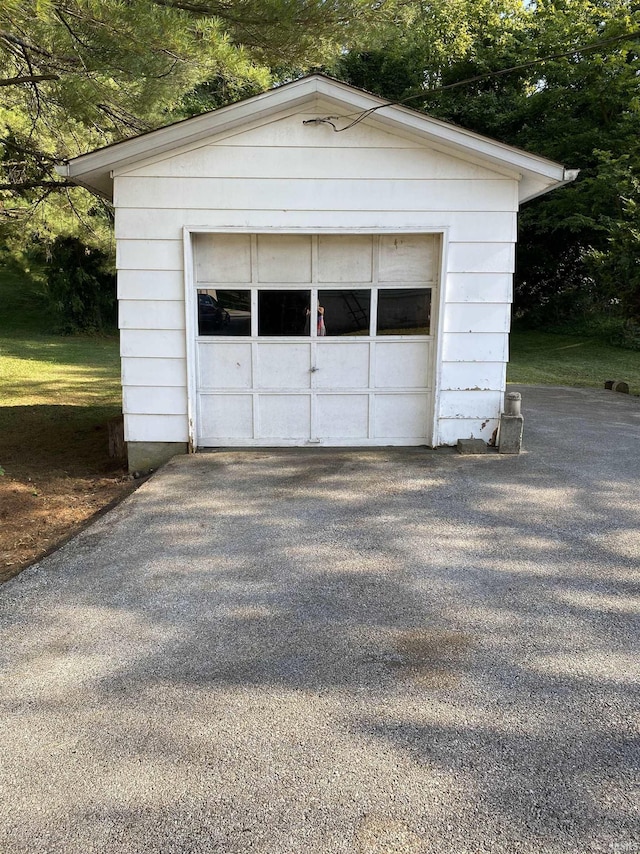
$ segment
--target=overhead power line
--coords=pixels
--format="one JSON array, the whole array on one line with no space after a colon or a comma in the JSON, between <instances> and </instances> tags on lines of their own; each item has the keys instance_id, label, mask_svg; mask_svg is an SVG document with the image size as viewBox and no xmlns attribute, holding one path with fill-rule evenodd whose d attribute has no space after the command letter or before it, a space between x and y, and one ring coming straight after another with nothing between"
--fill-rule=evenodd
<instances>
[{"instance_id":1,"label":"overhead power line","mask_svg":"<svg viewBox=\"0 0 640 854\"><path fill-rule=\"evenodd\" d=\"M427 89L398 101L390 101L365 110L358 114L350 123L343 127L337 127L334 122L351 116L329 116L305 120L302 124L329 124L335 132L343 132L353 127L380 109L390 106L400 106L410 101L420 99L426 100L430 95L453 89L484 80L504 76L511 73L533 67L545 62L578 54L583 54L624 41L636 39L640 36L640 30L637 30L589 44L575 47L565 51L551 54L507 68L481 74L452 83Z\"/></svg>"}]
</instances>

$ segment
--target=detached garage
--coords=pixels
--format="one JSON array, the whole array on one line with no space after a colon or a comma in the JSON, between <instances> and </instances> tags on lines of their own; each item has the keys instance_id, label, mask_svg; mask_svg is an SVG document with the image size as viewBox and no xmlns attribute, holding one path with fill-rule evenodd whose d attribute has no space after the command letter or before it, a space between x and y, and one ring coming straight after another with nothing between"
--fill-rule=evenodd
<instances>
[{"instance_id":1,"label":"detached garage","mask_svg":"<svg viewBox=\"0 0 640 854\"><path fill-rule=\"evenodd\" d=\"M576 176L557 164L412 111L320 75L313 75L247 100L78 157L61 169L67 177L114 201L125 431L131 469L153 467L175 453L215 446L359 445L447 445L469 437L489 439L499 420L505 383L518 204L570 181Z\"/></svg>"}]
</instances>

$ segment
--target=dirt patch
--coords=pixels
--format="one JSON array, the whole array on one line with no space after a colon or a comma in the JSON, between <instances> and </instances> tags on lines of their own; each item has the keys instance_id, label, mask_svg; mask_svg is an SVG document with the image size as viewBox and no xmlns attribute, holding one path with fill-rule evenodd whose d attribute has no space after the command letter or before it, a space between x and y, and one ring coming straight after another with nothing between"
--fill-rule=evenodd
<instances>
[{"instance_id":1,"label":"dirt patch","mask_svg":"<svg viewBox=\"0 0 640 854\"><path fill-rule=\"evenodd\" d=\"M69 406L0 407L0 463L6 473L0 477L0 583L17 574L27 566L55 549L84 526L96 515L133 491L141 481L133 481L122 466L109 458L106 422L112 413L108 408Z\"/></svg>"},{"instance_id":2,"label":"dirt patch","mask_svg":"<svg viewBox=\"0 0 640 854\"><path fill-rule=\"evenodd\" d=\"M35 561L54 550L97 514L129 494L138 485L122 472L108 477L48 477L44 473L36 480L23 481L6 476L0 478L0 583L7 580Z\"/></svg>"}]
</instances>

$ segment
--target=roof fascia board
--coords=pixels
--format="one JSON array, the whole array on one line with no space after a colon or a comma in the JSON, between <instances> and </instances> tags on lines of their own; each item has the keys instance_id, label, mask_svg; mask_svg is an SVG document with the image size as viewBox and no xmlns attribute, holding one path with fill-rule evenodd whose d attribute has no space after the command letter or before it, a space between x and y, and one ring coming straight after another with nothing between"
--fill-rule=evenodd
<instances>
[{"instance_id":1,"label":"roof fascia board","mask_svg":"<svg viewBox=\"0 0 640 854\"><path fill-rule=\"evenodd\" d=\"M305 101L316 92L316 79L308 78L273 89L247 100L164 127L151 132L69 160L67 173L70 178L102 169L115 169L125 161L129 163L161 154L178 146L184 146L195 143L201 139L247 123L251 118L266 117L287 108L293 109Z\"/></svg>"},{"instance_id":2,"label":"roof fascia board","mask_svg":"<svg viewBox=\"0 0 640 854\"><path fill-rule=\"evenodd\" d=\"M468 148L461 148L430 138L426 138L424 130L416 130L394 122L378 122L378 111L372 117L363 120L362 124L374 127L379 131L401 138L422 148L436 151L446 156L479 166L508 178L519 180L523 171L500 160L489 161L487 157L483 157L476 152ZM334 100L334 105L341 107L346 106L344 102L340 103Z\"/></svg>"},{"instance_id":3,"label":"roof fascia board","mask_svg":"<svg viewBox=\"0 0 640 854\"><path fill-rule=\"evenodd\" d=\"M297 107L292 107L267 116L263 113L252 121L244 121L238 126L226 127L218 132L207 134L196 139L189 140L178 146L173 146L165 150L151 153L142 158L138 156L128 158L119 162L112 170L113 177L119 177L126 174L135 169L144 167L152 163L159 162L176 157L207 146L214 146L218 143L259 127L263 127L299 113Z\"/></svg>"},{"instance_id":4,"label":"roof fascia board","mask_svg":"<svg viewBox=\"0 0 640 854\"><path fill-rule=\"evenodd\" d=\"M377 119L382 123L393 127L402 126L415 131L425 137L468 154L473 153L487 159L511 166L518 171L529 171L544 175L555 180L562 180L565 168L560 164L491 139L405 108L399 105L386 106L387 102L372 95L352 89L344 84L321 77L318 82L318 92L338 101L342 101L347 108L357 107L364 111L380 105L375 114Z\"/></svg>"}]
</instances>

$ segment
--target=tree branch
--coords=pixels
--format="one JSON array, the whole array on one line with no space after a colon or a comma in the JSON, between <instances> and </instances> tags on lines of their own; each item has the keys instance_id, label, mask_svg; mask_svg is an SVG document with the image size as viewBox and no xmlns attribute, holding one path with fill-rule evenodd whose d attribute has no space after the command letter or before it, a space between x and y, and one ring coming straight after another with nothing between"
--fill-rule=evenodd
<instances>
[{"instance_id":1,"label":"tree branch","mask_svg":"<svg viewBox=\"0 0 640 854\"><path fill-rule=\"evenodd\" d=\"M54 59L51 53L28 42L4 30L0 30L0 39L4 40L10 43L50 59Z\"/></svg>"},{"instance_id":2,"label":"tree branch","mask_svg":"<svg viewBox=\"0 0 640 854\"><path fill-rule=\"evenodd\" d=\"M36 180L20 182L13 182L4 184L0 184L0 191L18 191L39 188L46 188L51 191L55 189L60 189L78 187L75 183L68 181L58 181L46 179Z\"/></svg>"},{"instance_id":3,"label":"tree branch","mask_svg":"<svg viewBox=\"0 0 640 854\"><path fill-rule=\"evenodd\" d=\"M0 79L0 87L22 84L23 83L38 83L44 81L51 81L60 79L59 75L51 73L45 74L36 74L24 75L11 78Z\"/></svg>"}]
</instances>

